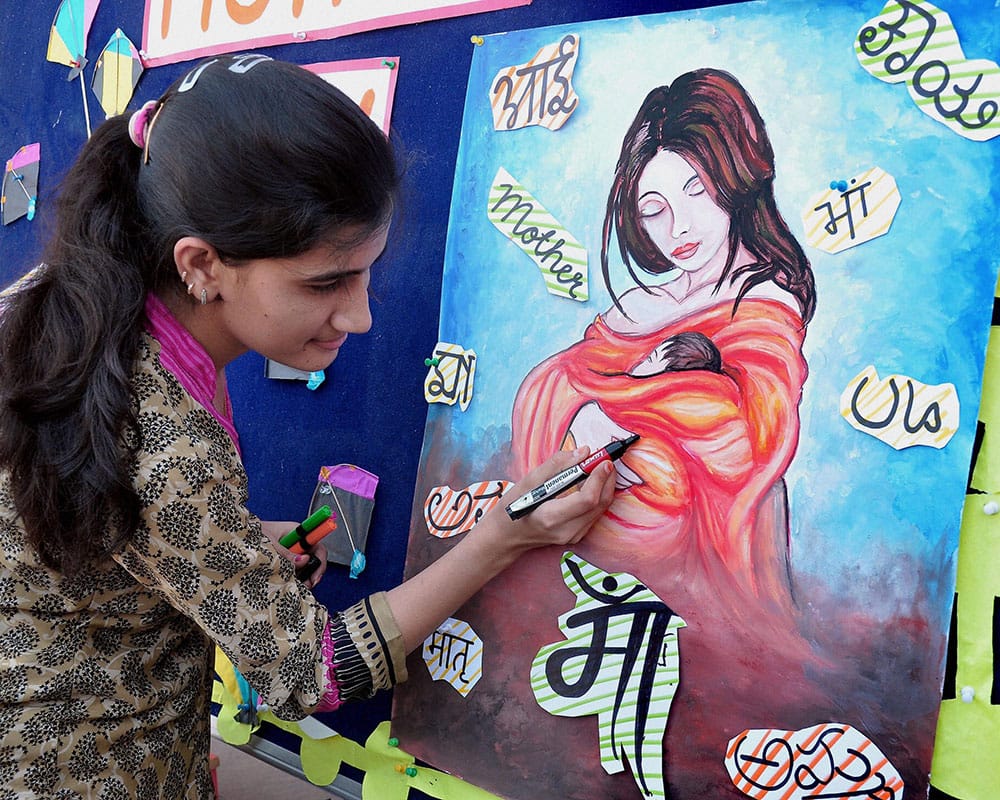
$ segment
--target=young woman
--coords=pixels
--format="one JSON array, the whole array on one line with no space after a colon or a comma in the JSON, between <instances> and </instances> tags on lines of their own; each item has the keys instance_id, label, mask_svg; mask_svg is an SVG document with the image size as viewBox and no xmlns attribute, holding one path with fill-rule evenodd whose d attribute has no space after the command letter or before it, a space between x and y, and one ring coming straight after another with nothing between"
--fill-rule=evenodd
<instances>
[{"instance_id":1,"label":"young woman","mask_svg":"<svg viewBox=\"0 0 1000 800\"><path fill-rule=\"evenodd\" d=\"M541 462L546 453L569 442L597 447L636 432L642 437L617 464L622 492L589 541L614 553L631 553L652 568L663 599L690 622L707 608L752 620L762 608L783 612L792 606L788 570L787 504L783 476L797 447L799 399L807 371L801 347L815 304L813 276L807 259L777 209L774 196L774 157L764 123L749 96L734 77L717 69L699 69L649 93L625 137L608 202L603 231L602 268L614 305L588 328L582 341L538 365L523 382L513 412L513 452L519 471ZM609 253L613 229L627 272L636 285L619 297L612 287Z\"/></svg>"},{"instance_id":2,"label":"young woman","mask_svg":"<svg viewBox=\"0 0 1000 800\"><path fill-rule=\"evenodd\" d=\"M57 224L41 268L10 297L0 320L0 765L3 797L203 798L212 796L208 770L210 688L214 645L218 644L279 717L298 718L405 680L405 655L485 583L530 548L578 541L610 502L614 482L608 465L572 495L551 502L518 522L494 512L446 556L401 586L333 614L316 601L275 541L291 524L262 522L247 511L247 488L225 382L225 364L248 350L310 372L330 366L349 334L364 333L371 324L367 295L370 270L385 245L399 180L388 140L348 99L317 76L291 65L248 54L205 61L131 118L111 118L89 140L61 188ZM521 493L584 453L555 455L513 489Z\"/></svg>"}]
</instances>

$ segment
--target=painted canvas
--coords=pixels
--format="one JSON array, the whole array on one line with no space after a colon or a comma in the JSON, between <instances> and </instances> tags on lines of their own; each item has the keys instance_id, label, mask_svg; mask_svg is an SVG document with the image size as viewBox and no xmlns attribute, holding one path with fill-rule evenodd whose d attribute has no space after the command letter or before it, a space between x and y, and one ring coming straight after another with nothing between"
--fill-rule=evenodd
<instances>
[{"instance_id":1,"label":"painted canvas","mask_svg":"<svg viewBox=\"0 0 1000 800\"><path fill-rule=\"evenodd\" d=\"M429 345L428 414L405 571L412 574L454 545L510 484L557 449L641 437L617 463L618 492L609 512L581 544L532 553L491 583L412 657L409 681L394 692L393 733L408 752L501 796L520 800L860 796L885 800L926 795L943 679L963 501L968 483L997 270L1000 22L994 9L970 0L811 3L787 0L537 29L487 37L472 58L445 256L439 340L473 356L441 361Z\"/></svg>"}]
</instances>

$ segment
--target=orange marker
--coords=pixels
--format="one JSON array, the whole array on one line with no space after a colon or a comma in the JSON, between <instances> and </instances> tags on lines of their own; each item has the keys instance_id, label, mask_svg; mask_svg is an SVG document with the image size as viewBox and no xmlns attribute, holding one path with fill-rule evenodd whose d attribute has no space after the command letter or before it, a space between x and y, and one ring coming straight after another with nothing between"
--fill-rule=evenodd
<instances>
[{"instance_id":1,"label":"orange marker","mask_svg":"<svg viewBox=\"0 0 1000 800\"><path fill-rule=\"evenodd\" d=\"M306 535L305 542L306 546L313 546L337 528L335 517L330 517ZM288 548L293 554L305 554L305 550L303 546L303 541L300 540Z\"/></svg>"}]
</instances>

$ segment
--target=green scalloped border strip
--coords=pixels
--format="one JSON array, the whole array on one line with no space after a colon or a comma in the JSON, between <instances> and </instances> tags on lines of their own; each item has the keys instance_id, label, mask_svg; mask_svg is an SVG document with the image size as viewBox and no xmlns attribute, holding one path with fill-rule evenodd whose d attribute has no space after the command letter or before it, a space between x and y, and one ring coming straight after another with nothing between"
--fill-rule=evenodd
<instances>
[{"instance_id":1,"label":"green scalloped border strip","mask_svg":"<svg viewBox=\"0 0 1000 800\"><path fill-rule=\"evenodd\" d=\"M412 788L439 800L502 800L496 796L449 774L430 768L416 765L414 758L399 747L390 744L390 722L385 720L378 725L363 745L338 734L320 739L311 738L298 723L279 719L269 710L261 710L258 715L261 724L269 724L301 738L300 757L303 773L310 782L319 786L330 785L345 763L364 772L362 787L362 800L407 800ZM239 701L218 678L213 685L213 701L222 706L217 722L217 731L225 743L238 746L248 744L255 727L237 722L235 718ZM407 775L406 768L416 773Z\"/></svg>"}]
</instances>

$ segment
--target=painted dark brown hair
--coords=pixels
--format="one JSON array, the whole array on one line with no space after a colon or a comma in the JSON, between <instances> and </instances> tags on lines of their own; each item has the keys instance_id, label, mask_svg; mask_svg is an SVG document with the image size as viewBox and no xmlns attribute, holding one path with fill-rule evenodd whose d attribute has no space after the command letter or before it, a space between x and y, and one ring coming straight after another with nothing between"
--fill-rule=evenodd
<instances>
[{"instance_id":1,"label":"painted dark brown hair","mask_svg":"<svg viewBox=\"0 0 1000 800\"><path fill-rule=\"evenodd\" d=\"M622 260L636 285L647 287L634 268L658 276L677 268L650 239L637 212L637 183L646 165L662 149L680 154L697 171L715 202L730 218L728 259L716 288L727 282L741 281L734 308L752 287L770 281L795 296L804 322L810 321L815 309L815 284L809 261L776 207L773 185L775 175L773 150L760 114L741 84L729 73L708 67L680 75L672 84L653 89L645 99L623 141L608 202L602 235L601 261L604 280L618 309L625 313L611 284L608 251L614 229ZM741 243L752 256L754 262L734 269L734 258Z\"/></svg>"}]
</instances>

